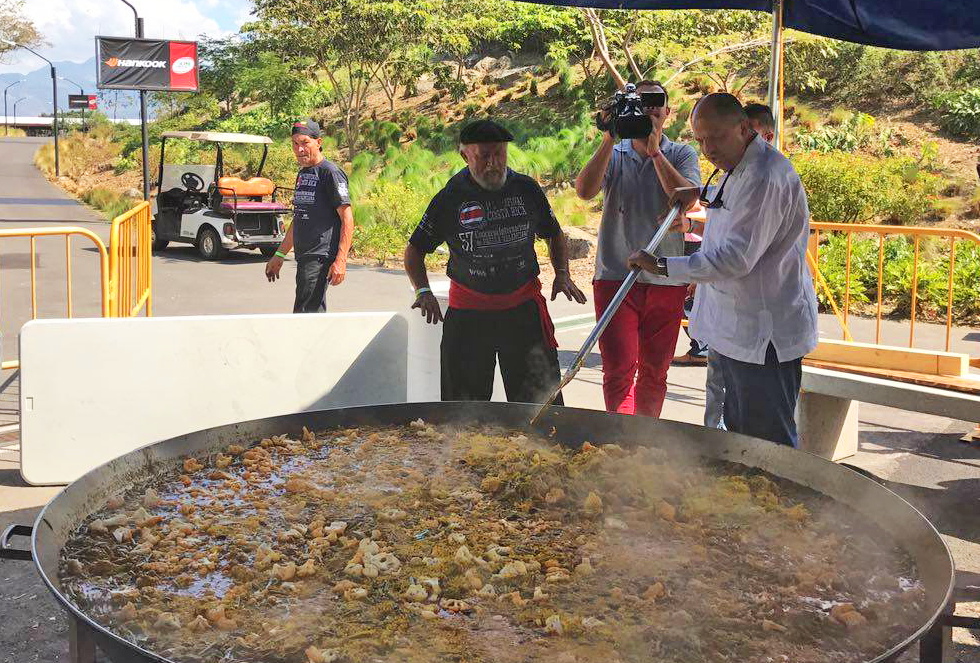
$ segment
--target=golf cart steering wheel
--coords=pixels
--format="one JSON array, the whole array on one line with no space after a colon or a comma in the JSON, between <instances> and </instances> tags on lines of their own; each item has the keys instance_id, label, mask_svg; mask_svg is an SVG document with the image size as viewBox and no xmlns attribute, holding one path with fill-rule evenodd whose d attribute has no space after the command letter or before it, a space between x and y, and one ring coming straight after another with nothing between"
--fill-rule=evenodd
<instances>
[{"instance_id":1,"label":"golf cart steering wheel","mask_svg":"<svg viewBox=\"0 0 980 663\"><path fill-rule=\"evenodd\" d=\"M202 191L205 187L204 179L195 173L190 172L186 172L181 175L180 181L187 191L197 192Z\"/></svg>"}]
</instances>

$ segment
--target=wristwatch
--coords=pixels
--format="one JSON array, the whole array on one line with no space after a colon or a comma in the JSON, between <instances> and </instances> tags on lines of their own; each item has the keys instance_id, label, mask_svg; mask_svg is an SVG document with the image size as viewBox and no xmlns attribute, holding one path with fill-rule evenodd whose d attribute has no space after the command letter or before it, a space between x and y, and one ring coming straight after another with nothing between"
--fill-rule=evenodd
<instances>
[{"instance_id":1,"label":"wristwatch","mask_svg":"<svg viewBox=\"0 0 980 663\"><path fill-rule=\"evenodd\" d=\"M663 276L668 276L667 260L663 257L658 257L656 261L657 272L656 273Z\"/></svg>"}]
</instances>

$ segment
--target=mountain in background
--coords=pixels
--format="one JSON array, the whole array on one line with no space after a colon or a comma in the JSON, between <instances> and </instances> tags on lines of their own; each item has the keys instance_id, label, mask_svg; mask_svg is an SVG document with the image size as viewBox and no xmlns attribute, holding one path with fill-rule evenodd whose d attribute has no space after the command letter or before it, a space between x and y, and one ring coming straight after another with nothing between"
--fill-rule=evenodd
<instances>
[{"instance_id":1,"label":"mountain in background","mask_svg":"<svg viewBox=\"0 0 980 663\"><path fill-rule=\"evenodd\" d=\"M97 94L99 110L109 117L126 118L139 118L138 94L132 91L96 90L96 61L94 56L87 61L80 63L68 61L54 62L58 78L58 102L59 112L67 111L68 104L68 94L79 94L80 85L86 94ZM9 88L7 92L8 114L13 118L13 103L22 97L26 98L17 105L17 116L51 115L52 84L48 65L43 63L41 67L27 74L14 73L0 74L0 91L18 79L25 79L22 83ZM60 78L72 79L76 85Z\"/></svg>"}]
</instances>

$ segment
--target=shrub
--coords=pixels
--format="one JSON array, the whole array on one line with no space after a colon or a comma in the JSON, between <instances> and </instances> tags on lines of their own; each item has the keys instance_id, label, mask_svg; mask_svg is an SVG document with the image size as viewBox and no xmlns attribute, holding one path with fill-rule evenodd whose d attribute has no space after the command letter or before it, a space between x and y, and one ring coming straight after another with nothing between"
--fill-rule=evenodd
<instances>
[{"instance_id":1,"label":"shrub","mask_svg":"<svg viewBox=\"0 0 980 663\"><path fill-rule=\"evenodd\" d=\"M675 110L673 119L664 129L664 133L671 141L677 141L682 131L686 126L693 107L693 103L689 101L685 101Z\"/></svg>"},{"instance_id":2,"label":"shrub","mask_svg":"<svg viewBox=\"0 0 980 663\"><path fill-rule=\"evenodd\" d=\"M567 98L572 96L573 90L571 69L567 62L563 61L557 65L558 71L558 82L556 86L557 95L561 98Z\"/></svg>"},{"instance_id":3,"label":"shrub","mask_svg":"<svg viewBox=\"0 0 980 663\"><path fill-rule=\"evenodd\" d=\"M866 177L866 168L870 165L868 159L853 155L809 153L795 155L792 160L807 192L811 215L815 220L853 223L866 221L873 217L873 202L875 191L872 182Z\"/></svg>"},{"instance_id":4,"label":"shrub","mask_svg":"<svg viewBox=\"0 0 980 663\"><path fill-rule=\"evenodd\" d=\"M830 76L835 83L827 88L836 100L867 101L889 100L911 97L918 102L925 102L934 94L948 86L949 78L942 54L933 53L914 53L865 46L849 45L841 49L846 61L837 63L836 72Z\"/></svg>"},{"instance_id":5,"label":"shrub","mask_svg":"<svg viewBox=\"0 0 980 663\"><path fill-rule=\"evenodd\" d=\"M966 213L974 217L980 217L980 187L976 187L970 195L966 203L965 208Z\"/></svg>"},{"instance_id":6,"label":"shrub","mask_svg":"<svg viewBox=\"0 0 980 663\"><path fill-rule=\"evenodd\" d=\"M930 257L936 244L928 239L920 241L920 251L917 275L917 299L916 314L928 317L945 317L947 310L949 263L948 251L938 260ZM911 288L913 279L914 247L913 241L904 238L888 242L887 246L883 288L886 299L894 308L895 313L908 317L911 311ZM953 277L953 314L955 320L964 320L976 316L980 311L980 295L977 290L976 275L980 266L980 247L968 242L958 242ZM947 244L941 239L942 246Z\"/></svg>"},{"instance_id":7,"label":"shrub","mask_svg":"<svg viewBox=\"0 0 980 663\"><path fill-rule=\"evenodd\" d=\"M440 90L447 90L450 84L454 79L454 71L452 66L442 63L437 65L433 68L434 82L435 89Z\"/></svg>"},{"instance_id":8,"label":"shrub","mask_svg":"<svg viewBox=\"0 0 980 663\"><path fill-rule=\"evenodd\" d=\"M273 137L286 137L289 126L279 117L274 117L265 104L244 112L240 112L223 119L205 123L202 128L206 130L221 132L244 133L255 134Z\"/></svg>"},{"instance_id":9,"label":"shrub","mask_svg":"<svg viewBox=\"0 0 980 663\"><path fill-rule=\"evenodd\" d=\"M874 136L875 119L866 113L856 113L849 116L836 126L828 125L814 131L799 131L796 136L796 141L800 148L807 151L814 151L829 152L837 150L850 152L868 145Z\"/></svg>"},{"instance_id":10,"label":"shrub","mask_svg":"<svg viewBox=\"0 0 980 663\"><path fill-rule=\"evenodd\" d=\"M811 215L815 220L851 223L862 223L874 221L901 224L915 224L936 216L941 207L937 199L941 180L910 158L895 158L877 159L856 154L811 152L793 155L792 160L807 192Z\"/></svg>"},{"instance_id":11,"label":"shrub","mask_svg":"<svg viewBox=\"0 0 980 663\"><path fill-rule=\"evenodd\" d=\"M875 300L877 289L877 269L878 257L877 242L869 239L852 239L851 254L851 281L848 289L851 303L866 303ZM844 300L846 276L846 235L832 232L822 244L819 253L819 264L821 273L838 305L842 307ZM817 287L818 302L825 308L829 308L829 302L823 287Z\"/></svg>"},{"instance_id":12,"label":"shrub","mask_svg":"<svg viewBox=\"0 0 980 663\"><path fill-rule=\"evenodd\" d=\"M398 144L403 133L401 128L398 124L389 121L371 120L363 124L362 129L362 136L365 142L375 147L378 151L383 152L387 150L389 146Z\"/></svg>"},{"instance_id":13,"label":"shrub","mask_svg":"<svg viewBox=\"0 0 980 663\"><path fill-rule=\"evenodd\" d=\"M114 166L114 174L119 175L131 170L135 170L140 167L139 161L129 156L124 156L119 158Z\"/></svg>"},{"instance_id":14,"label":"shrub","mask_svg":"<svg viewBox=\"0 0 980 663\"><path fill-rule=\"evenodd\" d=\"M966 138L980 138L980 88L975 87L938 96L933 103L939 117L939 122L942 128L954 135Z\"/></svg>"},{"instance_id":15,"label":"shrub","mask_svg":"<svg viewBox=\"0 0 980 663\"><path fill-rule=\"evenodd\" d=\"M119 144L112 140L111 129L94 131L90 133L72 132L59 142L59 158L60 174L75 180L80 179L83 175L110 170L120 154ZM54 148L51 142L40 147L35 154L35 165L43 172L53 176L54 170Z\"/></svg>"},{"instance_id":16,"label":"shrub","mask_svg":"<svg viewBox=\"0 0 980 663\"><path fill-rule=\"evenodd\" d=\"M358 222L355 228L354 246L357 254L375 259L380 265L402 253L410 236L419 222L429 201L409 187L399 182L387 181L380 181L369 194L358 202L357 211Z\"/></svg>"},{"instance_id":17,"label":"shrub","mask_svg":"<svg viewBox=\"0 0 980 663\"><path fill-rule=\"evenodd\" d=\"M104 213L107 218L111 219L132 209L139 201L118 192L99 187L95 187L81 193L82 200L88 204Z\"/></svg>"},{"instance_id":18,"label":"shrub","mask_svg":"<svg viewBox=\"0 0 980 663\"><path fill-rule=\"evenodd\" d=\"M592 201L582 201L575 193L574 189L569 187L552 194L549 199L554 212L560 223L564 226L584 226L589 224Z\"/></svg>"}]
</instances>

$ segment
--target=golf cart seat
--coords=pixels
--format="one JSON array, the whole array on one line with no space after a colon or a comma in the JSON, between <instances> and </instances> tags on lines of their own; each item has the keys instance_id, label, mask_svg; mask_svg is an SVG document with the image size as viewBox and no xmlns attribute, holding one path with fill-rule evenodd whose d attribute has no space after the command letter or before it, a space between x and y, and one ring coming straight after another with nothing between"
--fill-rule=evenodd
<instances>
[{"instance_id":1,"label":"golf cart seat","mask_svg":"<svg viewBox=\"0 0 980 663\"><path fill-rule=\"evenodd\" d=\"M243 180L237 177L225 176L219 178L217 184L224 195L231 191L236 196L240 197L261 196L267 196L272 195L275 187L273 182L270 179L261 177L253 177L247 180Z\"/></svg>"},{"instance_id":2,"label":"golf cart seat","mask_svg":"<svg viewBox=\"0 0 980 663\"><path fill-rule=\"evenodd\" d=\"M232 209L252 211L284 211L288 209L284 204L270 201L259 201L231 200L223 199L220 206L224 209Z\"/></svg>"},{"instance_id":3,"label":"golf cart seat","mask_svg":"<svg viewBox=\"0 0 980 663\"><path fill-rule=\"evenodd\" d=\"M220 197L220 208L228 210L259 211L284 211L288 209L284 204L271 201L262 201L262 197L273 195L276 187L269 178L255 177L246 180L236 177L225 176L218 179L216 189Z\"/></svg>"}]
</instances>

